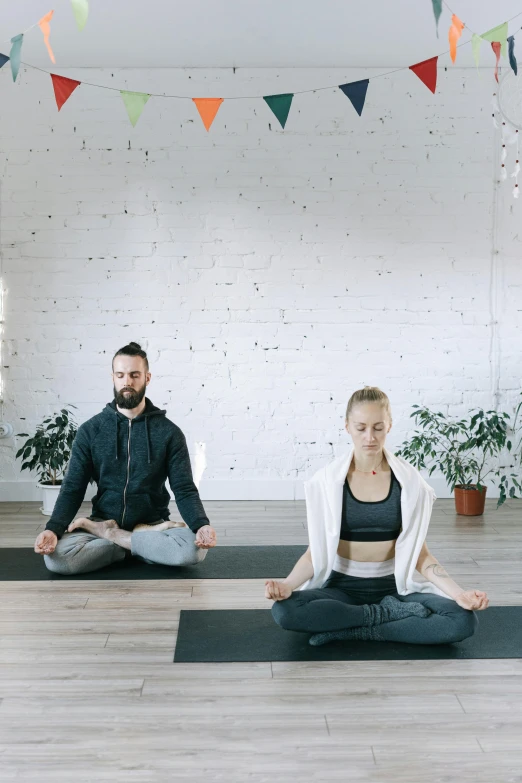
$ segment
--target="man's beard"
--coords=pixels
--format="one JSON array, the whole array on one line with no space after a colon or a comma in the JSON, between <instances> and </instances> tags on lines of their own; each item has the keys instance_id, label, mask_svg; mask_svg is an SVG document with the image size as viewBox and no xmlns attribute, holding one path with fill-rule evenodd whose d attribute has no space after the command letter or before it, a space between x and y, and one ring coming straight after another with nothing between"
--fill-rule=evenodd
<instances>
[{"instance_id":1,"label":"man's beard","mask_svg":"<svg viewBox=\"0 0 522 783\"><path fill-rule=\"evenodd\" d=\"M129 390L130 393L124 393L124 389L118 392L114 386L114 397L117 407L124 409L134 409L139 405L145 396L146 388L146 384L144 384L142 388L138 390Z\"/></svg>"}]
</instances>

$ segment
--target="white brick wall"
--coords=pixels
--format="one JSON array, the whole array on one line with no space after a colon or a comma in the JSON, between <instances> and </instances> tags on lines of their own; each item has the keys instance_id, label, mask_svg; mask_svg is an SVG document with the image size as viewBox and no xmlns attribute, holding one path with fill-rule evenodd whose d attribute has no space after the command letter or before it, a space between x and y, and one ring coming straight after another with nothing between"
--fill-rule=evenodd
<instances>
[{"instance_id":1,"label":"white brick wall","mask_svg":"<svg viewBox=\"0 0 522 783\"><path fill-rule=\"evenodd\" d=\"M65 403L77 404L80 422L93 415L111 398L110 358L121 345L136 339L149 351L153 379L148 394L184 431L189 441L207 442L208 467L202 486L203 497L301 497L301 479L347 446L342 420L349 393L365 384L378 384L390 394L396 422L388 443L396 449L410 430L411 404L427 404L459 414L476 405L493 406L497 387L500 405L512 407L520 386L520 202L512 202L509 184L495 182L498 142L490 121L491 74L455 69L439 72L439 92L435 97L408 71L371 81L362 119L338 89L296 96L284 133L262 99L224 102L208 135L192 102L151 98L134 130L118 94L82 85L58 114L48 75L24 70L15 86L6 67L1 73L0 161L5 322L3 354L4 418L22 432ZM88 71L72 77L138 90L197 96L261 95L341 83L371 75L368 71ZM0 440L0 479L4 498L33 498L33 483L14 460L16 443Z\"/></svg>"}]
</instances>

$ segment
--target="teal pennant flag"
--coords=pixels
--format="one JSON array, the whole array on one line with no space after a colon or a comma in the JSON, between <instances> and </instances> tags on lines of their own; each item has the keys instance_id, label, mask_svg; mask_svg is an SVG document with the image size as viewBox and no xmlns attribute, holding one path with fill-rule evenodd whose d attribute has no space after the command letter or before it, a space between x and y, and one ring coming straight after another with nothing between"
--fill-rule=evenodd
<instances>
[{"instance_id":1,"label":"teal pennant flag","mask_svg":"<svg viewBox=\"0 0 522 783\"><path fill-rule=\"evenodd\" d=\"M432 0L433 11L435 19L436 25L436 33L438 38L438 34L439 35L438 31L438 27L439 19L441 15L442 11L442 0Z\"/></svg>"},{"instance_id":2,"label":"teal pennant flag","mask_svg":"<svg viewBox=\"0 0 522 783\"><path fill-rule=\"evenodd\" d=\"M23 34L18 34L11 39L11 43L12 45L10 53L11 68L12 72L13 80L15 82L19 71L21 59L21 49L23 41Z\"/></svg>"},{"instance_id":3,"label":"teal pennant flag","mask_svg":"<svg viewBox=\"0 0 522 783\"><path fill-rule=\"evenodd\" d=\"M288 94L282 94L269 96L265 96L263 98L274 114L280 123L282 128L284 129L287 120L294 95L292 92Z\"/></svg>"}]
</instances>

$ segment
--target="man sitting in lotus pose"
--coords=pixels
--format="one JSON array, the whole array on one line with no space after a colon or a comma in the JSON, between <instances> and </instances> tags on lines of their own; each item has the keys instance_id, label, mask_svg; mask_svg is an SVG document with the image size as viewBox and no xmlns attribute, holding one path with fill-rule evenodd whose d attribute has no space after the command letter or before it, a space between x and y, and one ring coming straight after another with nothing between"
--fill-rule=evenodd
<instances>
[{"instance_id":1,"label":"man sitting in lotus pose","mask_svg":"<svg viewBox=\"0 0 522 783\"><path fill-rule=\"evenodd\" d=\"M35 552L43 554L47 568L53 572L69 575L93 571L125 558L125 549L148 562L174 566L194 565L205 558L206 550L216 545L216 535L207 518L193 479L189 455L184 434L178 426L165 417L166 411L156 408L145 395L151 376L146 354L137 343L132 342L115 353L112 365L114 400L99 413L80 426L73 444L70 462L51 519L35 541ZM92 500L92 515L88 518L74 518L84 498L88 484L93 478L99 490ZM177 506L184 522L169 521L169 493L165 485L167 477L174 493Z\"/></svg>"}]
</instances>

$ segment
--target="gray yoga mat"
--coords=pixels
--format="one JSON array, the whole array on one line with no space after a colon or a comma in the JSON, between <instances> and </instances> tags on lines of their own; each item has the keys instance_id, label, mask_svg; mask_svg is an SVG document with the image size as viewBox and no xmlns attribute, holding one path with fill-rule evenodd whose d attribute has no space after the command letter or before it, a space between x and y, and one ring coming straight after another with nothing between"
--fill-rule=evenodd
<instances>
[{"instance_id":1,"label":"gray yoga mat","mask_svg":"<svg viewBox=\"0 0 522 783\"><path fill-rule=\"evenodd\" d=\"M8 548L0 549L0 581L94 580L134 580L167 579L175 580L190 579L237 579L278 578L287 576L299 558L307 550L305 545L284 546L218 546L208 551L206 558L198 565L187 567L177 567L148 564L133 557L129 557L124 560L94 572L69 576L62 576L48 571L42 557L29 548Z\"/></svg>"},{"instance_id":2,"label":"gray yoga mat","mask_svg":"<svg viewBox=\"0 0 522 783\"><path fill-rule=\"evenodd\" d=\"M314 648L307 643L310 634L287 631L276 625L269 610L181 610L174 662L235 662L372 660L522 658L522 606L495 606L479 613L479 628L473 636L459 643L438 645L421 645L379 642L340 641Z\"/></svg>"}]
</instances>

